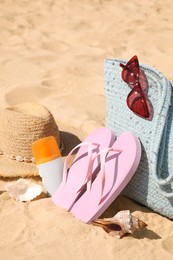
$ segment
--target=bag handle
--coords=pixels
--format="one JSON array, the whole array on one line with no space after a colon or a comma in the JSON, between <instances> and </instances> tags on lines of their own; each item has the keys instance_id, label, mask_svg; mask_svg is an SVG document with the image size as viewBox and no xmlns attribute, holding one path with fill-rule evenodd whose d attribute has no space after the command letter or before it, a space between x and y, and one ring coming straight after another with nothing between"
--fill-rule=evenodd
<instances>
[{"instance_id":1,"label":"bag handle","mask_svg":"<svg viewBox=\"0 0 173 260\"><path fill-rule=\"evenodd\" d=\"M152 136L151 141L152 139L152 146L151 144L150 155L151 160L150 163L151 171L155 179L157 184L160 186L162 194L166 197L168 198L172 198L173 196L173 191L169 192L164 191L164 189L168 187L172 182L173 184L173 173L171 173L168 177L164 178L162 177L161 172L161 164L162 166L165 151L164 147L165 145L167 132L168 116L170 106L171 102L172 90L172 86L170 82L158 71L156 69L152 68L151 73L156 75L152 76L157 80L158 92L159 97L158 100L158 109L156 112L156 117ZM160 140L160 142L157 141Z\"/></svg>"}]
</instances>

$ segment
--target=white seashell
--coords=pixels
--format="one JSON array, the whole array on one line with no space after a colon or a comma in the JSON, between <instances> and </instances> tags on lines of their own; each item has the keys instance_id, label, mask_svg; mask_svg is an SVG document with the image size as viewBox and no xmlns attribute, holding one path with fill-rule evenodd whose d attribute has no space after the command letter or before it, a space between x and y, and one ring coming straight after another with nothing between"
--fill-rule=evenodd
<instances>
[{"instance_id":1,"label":"white seashell","mask_svg":"<svg viewBox=\"0 0 173 260\"><path fill-rule=\"evenodd\" d=\"M16 157L14 155L10 155L9 158L13 160L16 160Z\"/></svg>"},{"instance_id":2,"label":"white seashell","mask_svg":"<svg viewBox=\"0 0 173 260\"><path fill-rule=\"evenodd\" d=\"M31 162L34 163L35 163L35 158L31 158Z\"/></svg>"},{"instance_id":3,"label":"white seashell","mask_svg":"<svg viewBox=\"0 0 173 260\"><path fill-rule=\"evenodd\" d=\"M24 159L24 162L30 163L31 161L32 160L28 157L24 157L23 161Z\"/></svg>"},{"instance_id":4,"label":"white seashell","mask_svg":"<svg viewBox=\"0 0 173 260\"><path fill-rule=\"evenodd\" d=\"M42 190L42 187L39 185L33 182L21 178L14 182L10 182L6 183L5 187L9 195L17 200L22 202L23 201L30 201L36 197L41 194Z\"/></svg>"},{"instance_id":5,"label":"white seashell","mask_svg":"<svg viewBox=\"0 0 173 260\"><path fill-rule=\"evenodd\" d=\"M17 161L22 162L24 161L22 160L24 160L22 156L18 155L17 154L16 159Z\"/></svg>"},{"instance_id":6,"label":"white seashell","mask_svg":"<svg viewBox=\"0 0 173 260\"><path fill-rule=\"evenodd\" d=\"M93 223L95 226L99 226L103 228L106 232L118 238L121 238L127 233L133 234L135 231L143 228L147 226L147 224L146 223L131 215L130 211L129 210L125 210L117 213L114 217L110 218L96 219L98 220L93 221Z\"/></svg>"}]
</instances>

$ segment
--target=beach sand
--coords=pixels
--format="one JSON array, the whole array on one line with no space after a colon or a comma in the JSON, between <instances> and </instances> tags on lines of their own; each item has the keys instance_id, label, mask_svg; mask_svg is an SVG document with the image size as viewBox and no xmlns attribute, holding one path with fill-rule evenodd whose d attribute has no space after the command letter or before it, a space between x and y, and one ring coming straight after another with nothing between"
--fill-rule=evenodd
<instances>
[{"instance_id":1,"label":"beach sand","mask_svg":"<svg viewBox=\"0 0 173 260\"><path fill-rule=\"evenodd\" d=\"M132 1L112 0L72 0L63 0L59 1L49 0L36 1L30 0L0 1L0 109L25 102L38 102L44 105L52 112L60 128L73 129L73 133L78 135L81 140L97 127L105 126L105 97L103 81L103 63L105 58L115 58L130 59L134 54L138 55L140 62L154 66L158 69L169 79L173 79L173 17L172 13L173 5L172 0L136 0ZM139 218L148 224L147 228L119 240L112 237L99 227L82 223L69 213L59 207L55 207L50 198L44 198L25 203L20 203L11 198L4 190L4 184L9 180L0 178L0 260L30 259L34 260L61 259L111 260L115 259L128 260L173 259L173 222L162 216L122 196L116 199L105 214L112 216L120 210L129 209L133 215Z\"/></svg>"}]
</instances>

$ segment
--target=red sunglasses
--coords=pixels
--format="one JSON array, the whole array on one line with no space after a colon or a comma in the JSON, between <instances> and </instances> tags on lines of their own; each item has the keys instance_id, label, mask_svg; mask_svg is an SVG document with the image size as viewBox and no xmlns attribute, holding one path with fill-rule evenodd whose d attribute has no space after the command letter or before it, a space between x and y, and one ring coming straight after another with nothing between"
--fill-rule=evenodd
<instances>
[{"instance_id":1,"label":"red sunglasses","mask_svg":"<svg viewBox=\"0 0 173 260\"><path fill-rule=\"evenodd\" d=\"M146 78L143 69L142 71L139 67L138 57L135 55L128 61L126 65L120 63L120 66L123 68L122 73L122 78L132 89L130 93L128 94L127 99L127 104L129 108L130 109L135 113L143 118L147 119L151 119L152 115L152 107L147 96L147 92L148 86Z\"/></svg>"}]
</instances>

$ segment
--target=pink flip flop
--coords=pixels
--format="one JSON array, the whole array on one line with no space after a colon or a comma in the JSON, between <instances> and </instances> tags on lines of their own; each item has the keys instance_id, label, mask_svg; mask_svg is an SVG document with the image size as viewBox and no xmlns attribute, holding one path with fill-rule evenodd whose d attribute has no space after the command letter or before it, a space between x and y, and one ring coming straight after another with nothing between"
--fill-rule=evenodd
<instances>
[{"instance_id":1,"label":"pink flip flop","mask_svg":"<svg viewBox=\"0 0 173 260\"><path fill-rule=\"evenodd\" d=\"M91 183L92 176L88 177L87 189L85 192L73 206L70 212L77 218L81 220L86 223L89 223L93 220L97 219L109 206L126 186L134 174L137 168L140 161L141 155L141 147L139 139L130 132L123 132L117 139L112 146L112 147L102 150L99 155L101 158L101 167L100 171L94 181ZM97 155L94 157L97 158Z\"/></svg>"},{"instance_id":2,"label":"pink flip flop","mask_svg":"<svg viewBox=\"0 0 173 260\"><path fill-rule=\"evenodd\" d=\"M114 133L111 129L107 128L99 128L93 132L80 144L73 149L66 158L64 165L63 176L63 180L55 193L52 197L52 201L57 205L62 207L69 211L76 201L81 195L85 190L87 181L88 183L88 178L91 174L91 169L93 174L99 170L100 163L100 159L98 155L94 161L92 160L93 156L98 153L102 150L108 147L112 146L116 138ZM71 155L75 149L80 148L77 153L74 161L72 165L69 170L67 170L68 166L68 162Z\"/></svg>"}]
</instances>

